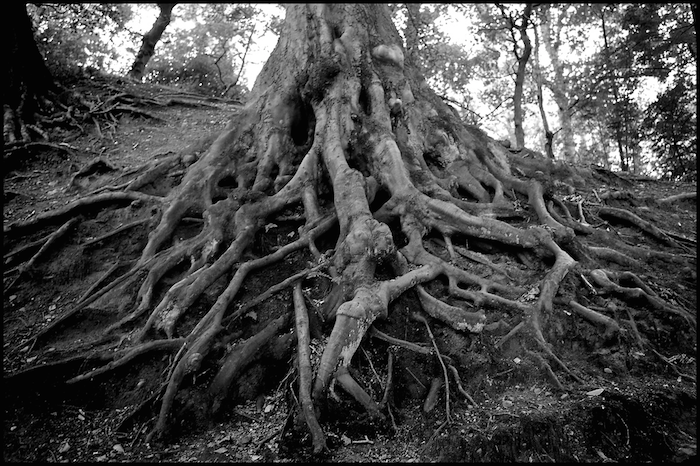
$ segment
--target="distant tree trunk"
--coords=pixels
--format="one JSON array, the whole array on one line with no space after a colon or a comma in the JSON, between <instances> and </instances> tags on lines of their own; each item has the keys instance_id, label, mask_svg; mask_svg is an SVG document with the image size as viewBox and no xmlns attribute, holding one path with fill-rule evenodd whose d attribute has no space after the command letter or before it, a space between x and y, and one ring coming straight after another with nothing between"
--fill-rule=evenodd
<instances>
[{"instance_id":1,"label":"distant tree trunk","mask_svg":"<svg viewBox=\"0 0 700 466\"><path fill-rule=\"evenodd\" d=\"M613 113L612 117L613 123L612 123L615 133L615 137L618 145L620 161L620 168L623 172L629 170L627 159L623 145L622 137L622 124L621 117ZM605 21L605 12L603 8L601 12L601 24L604 42L605 57L613 75L615 70L612 67L612 62L610 58L610 50L607 37L607 31ZM614 113L621 107L619 106L620 98L616 80L613 79L612 84L612 90L614 98Z\"/></svg>"},{"instance_id":2,"label":"distant tree trunk","mask_svg":"<svg viewBox=\"0 0 700 466\"><path fill-rule=\"evenodd\" d=\"M144 35L142 45L130 70L127 76L136 81L142 81L144 74L146 65L154 54L155 47L171 20L171 13L176 3L159 3L160 13L158 17L150 30Z\"/></svg>"},{"instance_id":3,"label":"distant tree trunk","mask_svg":"<svg viewBox=\"0 0 700 466\"><path fill-rule=\"evenodd\" d=\"M533 69L533 74L536 82L537 88L538 107L539 107L545 137L544 148L548 158L553 160L555 157L553 151L553 142L554 134L550 129L544 105L543 86L543 79L538 57L539 57L539 37L537 33L537 28L534 28L535 36L535 63Z\"/></svg>"},{"instance_id":4,"label":"distant tree trunk","mask_svg":"<svg viewBox=\"0 0 700 466\"><path fill-rule=\"evenodd\" d=\"M563 145L563 153L565 161L576 162L576 153L571 120L569 100L559 56L558 52L560 43L559 37L563 26L562 21L563 16L560 14L559 22L554 33L555 37L553 39L550 21L550 7L547 5L543 7L541 24L543 41L551 62L554 72L554 80L548 86L552 92L558 109L558 113L561 129L561 134Z\"/></svg>"},{"instance_id":5,"label":"distant tree trunk","mask_svg":"<svg viewBox=\"0 0 700 466\"><path fill-rule=\"evenodd\" d=\"M526 68L527 62L531 54L532 48L527 32L528 25L533 5L528 2L522 15L521 23L517 28L520 33L521 40L523 41L523 48L522 55L518 55L517 42L514 42L514 53L518 61L518 66L516 74L516 79L514 97L514 123L516 143L516 149L522 149L525 145L525 139L523 125L523 118L522 99Z\"/></svg>"},{"instance_id":6,"label":"distant tree trunk","mask_svg":"<svg viewBox=\"0 0 700 466\"><path fill-rule=\"evenodd\" d=\"M407 15L406 24L404 30L404 34L406 46L406 55L408 59L415 63L419 63L418 44L418 40L420 24L420 11L421 3L407 3L405 4Z\"/></svg>"},{"instance_id":7,"label":"distant tree trunk","mask_svg":"<svg viewBox=\"0 0 700 466\"><path fill-rule=\"evenodd\" d=\"M3 94L3 134L5 143L12 142L19 138L28 140L28 135L23 134L26 130L23 122L31 122L39 106L39 98L46 95L55 86L52 77L37 46L33 35L31 22L24 3L12 2L5 7L3 18L3 42L5 53L4 58L2 96Z\"/></svg>"}]
</instances>

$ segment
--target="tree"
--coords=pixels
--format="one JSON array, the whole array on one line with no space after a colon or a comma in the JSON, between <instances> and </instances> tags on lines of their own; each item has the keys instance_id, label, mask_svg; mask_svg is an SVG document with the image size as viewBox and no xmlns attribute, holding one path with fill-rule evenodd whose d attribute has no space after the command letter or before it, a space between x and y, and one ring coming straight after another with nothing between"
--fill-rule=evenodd
<instances>
[{"instance_id":1,"label":"tree","mask_svg":"<svg viewBox=\"0 0 700 466\"><path fill-rule=\"evenodd\" d=\"M519 25L513 16L507 14L504 7L500 5L503 17L507 18L513 41L513 52L516 58L517 68L515 76L514 105L514 121L516 141L516 148L521 149L525 147L525 137L523 127L523 112L522 105L524 84L527 64L532 51L532 46L527 32L533 7L533 3L526 4L523 12L520 16ZM515 31L518 31L520 39L523 42L522 53L518 52L518 41L515 36Z\"/></svg>"},{"instance_id":2,"label":"tree","mask_svg":"<svg viewBox=\"0 0 700 466\"><path fill-rule=\"evenodd\" d=\"M576 160L576 150L573 138L573 131L571 117L571 105L568 93L568 80L564 73L564 66L561 62L559 55L559 49L562 42L563 22L565 18L571 16L561 11L557 11L553 5L543 5L537 10L541 19L540 27L542 31L542 39L550 59L554 73L553 79L548 82L548 86L551 90L556 101L563 142L563 155L565 160L572 162ZM552 16L556 10L557 24L552 28Z\"/></svg>"},{"instance_id":3,"label":"tree","mask_svg":"<svg viewBox=\"0 0 700 466\"><path fill-rule=\"evenodd\" d=\"M23 139L29 140L33 137L29 132L34 122L34 115L44 104L43 100L49 97L50 92L55 90L53 79L35 42L32 30L32 26L23 3L14 3L7 7L4 15L3 40L6 52L4 59L6 65L3 72L3 135L5 143L11 143Z\"/></svg>"},{"instance_id":4,"label":"tree","mask_svg":"<svg viewBox=\"0 0 700 466\"><path fill-rule=\"evenodd\" d=\"M163 33L170 23L172 10L178 4L174 3L158 3L159 10L159 14L150 30L144 35L141 47L127 76L136 81L142 81L145 70L145 67L155 52L155 48Z\"/></svg>"},{"instance_id":5,"label":"tree","mask_svg":"<svg viewBox=\"0 0 700 466\"><path fill-rule=\"evenodd\" d=\"M76 306L32 338L32 348L86 307L94 306L115 317L90 342L74 342L75 356L25 370L11 381L65 367L67 383L87 383L155 352L170 352L173 364L157 368L163 379L149 378L153 396L158 415L148 439L164 438L179 407L195 405L211 416L225 407L233 387L257 376L245 370L255 361L285 367L292 357L294 377L280 379L293 381L293 430L310 432L314 453L327 449L322 424L336 406L343 410L358 403L376 420L391 416L392 365L389 361L381 402L352 362L368 335L437 362L437 387L444 382L446 425L450 423L450 386L469 399L463 387L456 357L448 356L431 329L440 326L441 335L464 344L476 342L488 322L488 314L508 316L507 331L487 351L503 351L503 360L518 355L541 369L555 389L582 382L585 372L572 370L558 353L566 336L562 309L572 311L600 330L593 338L607 344L622 344L620 323L587 301L607 292L644 303L657 318L690 330L688 339L675 343L685 348L694 344L695 316L686 308L659 298L632 269L650 261L687 265L686 247L677 239L622 209L603 209L597 214L608 219L627 219L669 247L663 252L627 245L586 223L580 203L577 220L558 196L584 186L592 171L514 155L474 126L465 126L427 85L403 47L386 5L370 4L289 5L279 41L255 83L248 102L194 164L187 166L183 153L153 162L133 183L85 198L54 213L4 227L8 236L89 205L118 202L142 212L151 232L137 258L114 266L126 270L106 285L97 287ZM240 299L253 274L264 269L272 275L282 260L299 270L245 303ZM145 184L185 165L187 169L181 183L164 198L138 190ZM388 331L409 319L429 336L432 346L419 345L376 329L378 324ZM288 305L258 316L254 306L291 287ZM280 245L264 247L260 239L279 224L289 224ZM607 236L620 250L597 246L580 235ZM472 370L492 365L490 358L472 359L464 355ZM640 346L654 351L654 344L635 330ZM327 396L338 385L349 397ZM304 285L330 291L310 296ZM214 376L199 384L193 380L206 371ZM607 261L624 266L622 271L604 268ZM499 254L499 264L478 251ZM393 305L409 292L414 299Z\"/></svg>"},{"instance_id":6,"label":"tree","mask_svg":"<svg viewBox=\"0 0 700 466\"><path fill-rule=\"evenodd\" d=\"M248 64L249 51L254 42L268 30L275 31L277 18L262 20L260 9L251 4L182 4L177 12L183 22L195 24L189 28L169 29L164 42L159 45L159 53L150 61L147 82L188 84L196 88L200 92L231 96L230 89L239 90L246 84L242 78L244 69Z\"/></svg>"},{"instance_id":7,"label":"tree","mask_svg":"<svg viewBox=\"0 0 700 466\"><path fill-rule=\"evenodd\" d=\"M659 97L646 111L643 127L647 136L652 142L652 149L657 156L657 163L662 173L662 178L673 180L697 181L697 117L692 110L693 106L698 104L691 97L687 90L689 83L681 82L679 84L663 93Z\"/></svg>"}]
</instances>

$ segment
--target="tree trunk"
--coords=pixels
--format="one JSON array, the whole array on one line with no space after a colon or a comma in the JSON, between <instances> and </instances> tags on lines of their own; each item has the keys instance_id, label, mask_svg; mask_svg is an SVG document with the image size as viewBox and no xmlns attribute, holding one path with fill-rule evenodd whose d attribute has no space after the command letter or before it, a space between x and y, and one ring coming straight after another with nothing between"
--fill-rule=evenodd
<instances>
[{"instance_id":1,"label":"tree trunk","mask_svg":"<svg viewBox=\"0 0 700 466\"><path fill-rule=\"evenodd\" d=\"M532 4L527 4L521 18L521 23L517 28L520 33L520 37L523 42L523 47L522 54L518 54L517 49L517 43L514 43L514 52L516 56L518 65L516 73L514 97L514 123L516 143L516 149L523 149L525 146L525 138L523 124L523 113L522 102L527 63L531 54L532 48L527 31L533 6Z\"/></svg>"},{"instance_id":2,"label":"tree trunk","mask_svg":"<svg viewBox=\"0 0 700 466\"><path fill-rule=\"evenodd\" d=\"M535 60L533 68L533 76L535 80L537 88L537 93L538 107L540 111L545 139L544 144L545 153L549 159L554 160L555 158L553 148L554 133L550 129L544 103L542 69L541 71L539 60L539 35L537 32L537 28L534 28L535 38L535 45L534 52Z\"/></svg>"},{"instance_id":3,"label":"tree trunk","mask_svg":"<svg viewBox=\"0 0 700 466\"><path fill-rule=\"evenodd\" d=\"M559 22L554 33L551 29L550 16L550 5L544 5L541 9L542 13L541 17L542 19L541 23L543 42L551 61L554 72L554 80L548 86L552 92L557 106L562 138L564 160L571 163L576 162L576 149L573 137L574 134L572 126L569 100L566 88L566 83L559 55L560 35L563 27L562 20L565 15L559 15ZM552 37L553 32L555 37Z\"/></svg>"},{"instance_id":4,"label":"tree trunk","mask_svg":"<svg viewBox=\"0 0 700 466\"><path fill-rule=\"evenodd\" d=\"M171 15L173 8L178 4L174 3L159 3L158 6L160 10L159 15L150 30L144 35L141 47L130 70L126 76L138 82L142 81L147 64L155 52L155 47L171 20Z\"/></svg>"},{"instance_id":5,"label":"tree trunk","mask_svg":"<svg viewBox=\"0 0 700 466\"><path fill-rule=\"evenodd\" d=\"M32 26L24 3L12 2L5 7L3 18L3 42L6 53L4 59L3 76L4 142L9 143L19 139L30 139L26 133L25 124L33 122L34 116L40 105L40 99L47 96L54 87L53 79L36 44L32 30Z\"/></svg>"}]
</instances>

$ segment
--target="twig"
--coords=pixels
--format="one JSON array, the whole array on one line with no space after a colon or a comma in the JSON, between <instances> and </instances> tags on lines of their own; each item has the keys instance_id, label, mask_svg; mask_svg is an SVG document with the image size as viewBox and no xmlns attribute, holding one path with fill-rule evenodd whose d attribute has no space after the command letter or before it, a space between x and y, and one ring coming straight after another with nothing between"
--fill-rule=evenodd
<instances>
[{"instance_id":1,"label":"twig","mask_svg":"<svg viewBox=\"0 0 700 466\"><path fill-rule=\"evenodd\" d=\"M459 392L474 406L476 406L476 403L466 390L463 388L459 374L456 368L452 365L448 365L448 369L449 368L457 385Z\"/></svg>"},{"instance_id":2,"label":"twig","mask_svg":"<svg viewBox=\"0 0 700 466\"><path fill-rule=\"evenodd\" d=\"M418 383L425 389L427 390L427 388L408 367L405 367L405 368L408 372L414 379Z\"/></svg>"},{"instance_id":3,"label":"twig","mask_svg":"<svg viewBox=\"0 0 700 466\"><path fill-rule=\"evenodd\" d=\"M414 315L414 319L420 322L423 322L426 327L429 336L431 340L442 369L445 383L446 407L446 423L451 422L450 403L450 396L448 371L443 361L436 343L435 339L427 321L425 318L417 314Z\"/></svg>"}]
</instances>

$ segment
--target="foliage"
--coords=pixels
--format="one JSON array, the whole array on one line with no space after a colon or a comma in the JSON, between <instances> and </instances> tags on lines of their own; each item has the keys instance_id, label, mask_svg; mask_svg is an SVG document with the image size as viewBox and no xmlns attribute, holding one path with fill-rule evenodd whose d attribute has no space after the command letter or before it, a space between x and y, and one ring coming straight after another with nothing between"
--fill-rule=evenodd
<instances>
[{"instance_id":1,"label":"foliage","mask_svg":"<svg viewBox=\"0 0 700 466\"><path fill-rule=\"evenodd\" d=\"M280 19L276 17L263 20L260 9L250 4L179 4L175 12L187 27L171 27L166 30L154 56L149 65L148 81L162 83L177 83L204 90L209 93L220 95L232 88L240 89L246 83L241 71L245 65L246 53L252 42L268 29L274 32L279 30Z\"/></svg>"},{"instance_id":2,"label":"foliage","mask_svg":"<svg viewBox=\"0 0 700 466\"><path fill-rule=\"evenodd\" d=\"M647 108L643 125L646 135L652 143L652 149L656 157L656 164L663 179L697 182L697 117L695 109L698 102L692 97L697 95L697 88L687 81L680 81L672 88L662 93L654 103Z\"/></svg>"},{"instance_id":3,"label":"foliage","mask_svg":"<svg viewBox=\"0 0 700 466\"><path fill-rule=\"evenodd\" d=\"M100 70L105 68L106 62L116 59L118 52L115 47L114 36L118 34L128 34L124 25L133 17L130 4L112 3L69 3L51 4L41 3L39 4L27 4L28 13L35 26L35 36L37 44L56 78L73 75L76 71L88 69Z\"/></svg>"},{"instance_id":4,"label":"foliage","mask_svg":"<svg viewBox=\"0 0 700 466\"><path fill-rule=\"evenodd\" d=\"M695 125L696 107L686 103L693 101L696 87L697 47L691 4L536 4L533 25L541 35L545 14L552 30L551 42L561 56L555 64L542 46L538 59L545 88L544 101L554 134L562 127L556 120L557 108L564 106L570 115L574 138L581 161L609 166L611 153L614 167L639 171L659 168L665 177L685 177L678 171L693 165L687 160L668 161L670 154L660 141L675 141L662 122L668 115L666 111L653 115L661 108L688 109L687 125ZM466 123L480 126L502 139L504 128L510 128L513 81L520 38L507 26L508 17L516 18L523 5L506 4L390 4L393 18L414 58L431 87L457 110ZM250 48L267 30L279 35L281 18L264 16L255 4L178 4L173 13L178 19L168 27L148 68L147 81L168 84L178 84L215 94L241 97L249 83L242 72L250 60ZM68 4L27 4L38 44L53 74L60 79L81 70L116 71L114 63L134 58L120 55L120 43L138 44L141 36L125 27L143 9L154 5L72 3ZM523 103L526 145L538 145L544 132L536 115L536 84L530 74L524 85ZM468 40L455 41L446 26L450 24L473 31ZM561 154L562 134L554 138L555 154ZM645 154L648 163L642 164L640 153L653 145L655 149ZM694 177L692 169L686 176Z\"/></svg>"}]
</instances>

